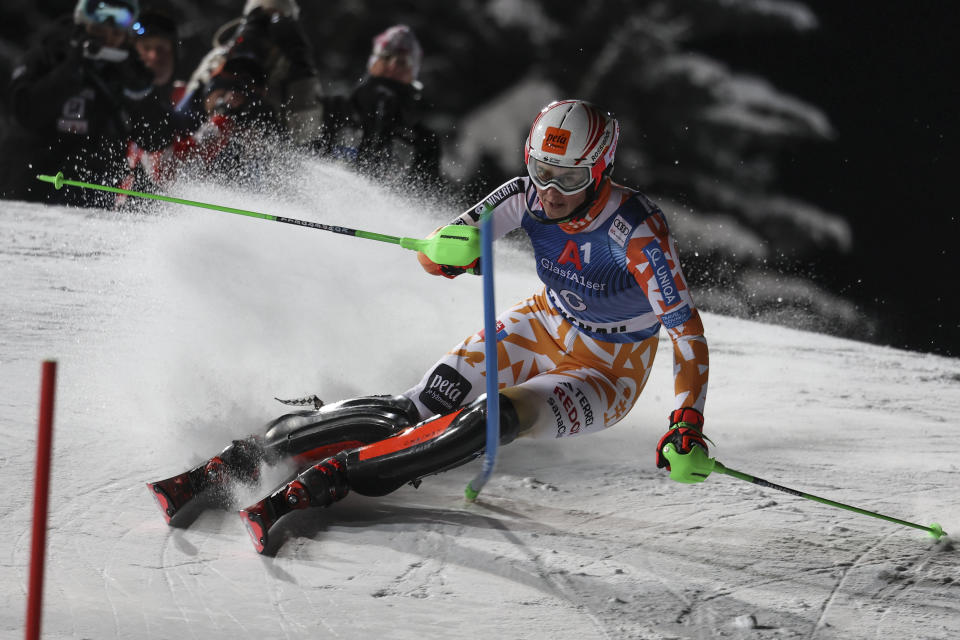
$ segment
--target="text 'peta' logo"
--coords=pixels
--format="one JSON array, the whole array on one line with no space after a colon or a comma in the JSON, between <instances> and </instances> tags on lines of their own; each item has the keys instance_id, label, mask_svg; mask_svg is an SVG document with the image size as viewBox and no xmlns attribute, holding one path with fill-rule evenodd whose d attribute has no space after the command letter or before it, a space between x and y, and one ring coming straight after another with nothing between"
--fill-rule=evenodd
<instances>
[{"instance_id":1,"label":"text 'peta' logo","mask_svg":"<svg viewBox=\"0 0 960 640\"><path fill-rule=\"evenodd\" d=\"M571 135L570 131L554 127L548 127L542 145L542 151L562 155L566 153L568 143Z\"/></svg>"},{"instance_id":2,"label":"text 'peta' logo","mask_svg":"<svg viewBox=\"0 0 960 640\"><path fill-rule=\"evenodd\" d=\"M419 400L432 411L438 414L446 414L459 407L472 388L472 384L452 367L441 362L431 375L425 387L419 395Z\"/></svg>"},{"instance_id":3,"label":"text 'peta' logo","mask_svg":"<svg viewBox=\"0 0 960 640\"><path fill-rule=\"evenodd\" d=\"M663 302L664 307L668 308L680 302L679 292L666 257L656 240L653 240L643 248L644 255L646 255L658 285Z\"/></svg>"}]
</instances>

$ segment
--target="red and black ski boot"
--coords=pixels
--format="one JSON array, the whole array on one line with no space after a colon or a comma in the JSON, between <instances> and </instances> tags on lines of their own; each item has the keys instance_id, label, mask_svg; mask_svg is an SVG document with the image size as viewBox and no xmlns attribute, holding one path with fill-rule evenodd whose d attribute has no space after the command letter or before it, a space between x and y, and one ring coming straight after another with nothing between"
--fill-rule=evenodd
<instances>
[{"instance_id":1,"label":"red and black ski boot","mask_svg":"<svg viewBox=\"0 0 960 640\"><path fill-rule=\"evenodd\" d=\"M264 450L258 438L254 436L243 440L235 440L218 455L190 470L166 479L154 482L148 482L147 486L160 508L167 523L191 501L200 494L212 490L222 490L224 495L213 496L217 499L224 500L226 487L231 481L254 482L259 478L260 463L264 456Z\"/></svg>"},{"instance_id":2,"label":"red and black ski boot","mask_svg":"<svg viewBox=\"0 0 960 640\"><path fill-rule=\"evenodd\" d=\"M280 487L269 496L239 512L257 552L262 554L267 547L271 530L280 518L293 511L311 507L327 507L346 496L349 491L345 470L345 463L337 457L332 457L307 469L290 482Z\"/></svg>"}]
</instances>

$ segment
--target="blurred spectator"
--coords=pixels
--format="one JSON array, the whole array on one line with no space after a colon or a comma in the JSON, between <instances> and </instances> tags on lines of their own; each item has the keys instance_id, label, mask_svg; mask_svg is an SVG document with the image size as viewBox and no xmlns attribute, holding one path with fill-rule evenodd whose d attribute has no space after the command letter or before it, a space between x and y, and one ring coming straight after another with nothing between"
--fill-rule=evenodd
<instances>
[{"instance_id":1,"label":"blurred spectator","mask_svg":"<svg viewBox=\"0 0 960 640\"><path fill-rule=\"evenodd\" d=\"M189 133L194 127L190 118L183 117L173 111L175 106L183 97L187 83L176 78L179 54L178 26L175 20L167 13L154 9L146 8L141 11L138 20L132 25L135 49L141 60L153 75L153 86L150 99L156 100L169 108L173 134L180 135ZM135 140L128 140L126 152L127 173L118 186L124 189L143 190L149 186L143 179L144 173L140 164L147 153ZM114 203L116 207L122 206L128 199L127 195L117 194Z\"/></svg>"},{"instance_id":2,"label":"blurred spectator","mask_svg":"<svg viewBox=\"0 0 960 640\"><path fill-rule=\"evenodd\" d=\"M268 91L268 74L259 61L254 58L245 56L229 57L206 85L203 92L203 107L208 119L218 116L227 117L236 126L274 133L278 132L280 124L275 111L267 99Z\"/></svg>"},{"instance_id":3,"label":"blurred spectator","mask_svg":"<svg viewBox=\"0 0 960 640\"><path fill-rule=\"evenodd\" d=\"M283 129L271 105L267 103L267 73L254 58L241 56L227 59L219 69L197 93L197 100L203 110L204 122L192 133L179 136L163 150L142 153L131 167L136 173L137 185L144 181L155 186L165 186L186 171L195 176L211 177L217 180L243 180L269 173L263 163L270 162L269 142L283 138Z\"/></svg>"},{"instance_id":4,"label":"blurred spectator","mask_svg":"<svg viewBox=\"0 0 960 640\"><path fill-rule=\"evenodd\" d=\"M183 97L187 84L177 77L179 52L178 27L176 21L167 13L154 9L146 9L141 12L139 20L132 26L136 35L135 48L144 64L153 74L154 93L172 105L176 105Z\"/></svg>"},{"instance_id":5,"label":"blurred spectator","mask_svg":"<svg viewBox=\"0 0 960 640\"><path fill-rule=\"evenodd\" d=\"M108 206L113 199L100 192L76 189L54 190L36 180L35 175L63 171L69 178L114 185L124 172L123 159L128 140L132 139L148 150L166 144L172 136L168 105L147 98L151 93L154 76L133 50L131 28L138 18L139 4L136 0L78 0L72 18L64 15L49 32L40 35L35 46L19 61L12 74L9 93L14 126L0 147L0 191L4 197L93 206Z\"/></svg>"},{"instance_id":6,"label":"blurred spectator","mask_svg":"<svg viewBox=\"0 0 960 640\"><path fill-rule=\"evenodd\" d=\"M242 17L224 24L214 37L213 47L194 72L187 86L187 98L179 107L202 115L202 89L227 58L248 57L255 59L266 71L267 89L264 98L273 108L281 124L289 133L292 140L301 143L309 142L322 117L322 91L313 59L313 51L299 21L299 7L294 0L247 0Z\"/></svg>"},{"instance_id":7,"label":"blurred spectator","mask_svg":"<svg viewBox=\"0 0 960 640\"><path fill-rule=\"evenodd\" d=\"M354 163L360 171L373 177L420 189L435 187L439 181L440 148L438 136L422 123L425 109L422 96L422 85L418 80L423 51L412 30L404 24L391 27L374 38L372 51L367 63L367 73L349 95L331 96L324 100L324 119L316 147L322 154Z\"/></svg>"}]
</instances>

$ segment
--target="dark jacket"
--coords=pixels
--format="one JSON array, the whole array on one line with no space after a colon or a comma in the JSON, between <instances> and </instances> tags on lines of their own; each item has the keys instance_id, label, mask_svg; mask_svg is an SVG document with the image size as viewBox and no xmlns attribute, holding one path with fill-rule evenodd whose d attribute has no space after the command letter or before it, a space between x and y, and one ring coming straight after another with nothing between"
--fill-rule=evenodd
<instances>
[{"instance_id":1,"label":"dark jacket","mask_svg":"<svg viewBox=\"0 0 960 640\"><path fill-rule=\"evenodd\" d=\"M439 182L440 145L438 135L422 123L425 110L420 86L400 83L389 79L368 76L348 95L324 97L324 117L316 148L322 155L343 160L355 165L360 172L396 186L420 189L437 187Z\"/></svg>"},{"instance_id":2,"label":"dark jacket","mask_svg":"<svg viewBox=\"0 0 960 640\"><path fill-rule=\"evenodd\" d=\"M146 149L160 148L173 137L170 107L159 95L151 91L152 74L141 63L135 51L129 50L124 60L115 62L96 59L97 44L87 38L85 30L63 19L41 38L36 46L25 54L14 70L9 88L9 110L12 116L12 127L0 148L0 196L11 198L96 206L108 205L112 198L94 191L71 188L55 190L35 179L36 174L54 174L61 170L69 179L112 184L122 175L127 142L132 139Z\"/></svg>"}]
</instances>

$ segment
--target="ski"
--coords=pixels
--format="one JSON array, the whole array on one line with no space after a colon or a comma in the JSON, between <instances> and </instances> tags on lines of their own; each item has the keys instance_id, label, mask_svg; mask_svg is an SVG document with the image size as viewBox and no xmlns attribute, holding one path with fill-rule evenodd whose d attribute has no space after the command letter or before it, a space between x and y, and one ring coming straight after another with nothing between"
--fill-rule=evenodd
<instances>
[{"instance_id":1,"label":"ski","mask_svg":"<svg viewBox=\"0 0 960 640\"><path fill-rule=\"evenodd\" d=\"M234 441L219 454L205 462L187 471L162 480L145 483L160 509L167 524L192 501L199 496L213 490L222 490L225 497L227 487L231 481L255 482L259 478L259 463L262 458L262 447L253 439Z\"/></svg>"},{"instance_id":2,"label":"ski","mask_svg":"<svg viewBox=\"0 0 960 640\"><path fill-rule=\"evenodd\" d=\"M257 553L263 554L268 544L271 529L281 517L293 511L307 507L309 503L306 490L297 479L282 486L270 495L254 504L242 509L239 513L250 536Z\"/></svg>"},{"instance_id":3,"label":"ski","mask_svg":"<svg viewBox=\"0 0 960 640\"><path fill-rule=\"evenodd\" d=\"M206 478L206 463L188 471L163 480L145 483L158 505L167 524L169 524L175 515L209 485Z\"/></svg>"}]
</instances>

